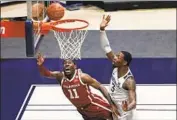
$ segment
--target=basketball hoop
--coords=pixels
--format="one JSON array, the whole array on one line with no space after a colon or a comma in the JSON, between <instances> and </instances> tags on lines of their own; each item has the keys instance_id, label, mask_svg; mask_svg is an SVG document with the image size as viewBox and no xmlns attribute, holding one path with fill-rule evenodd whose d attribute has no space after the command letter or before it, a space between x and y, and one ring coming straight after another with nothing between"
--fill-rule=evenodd
<instances>
[{"instance_id":1,"label":"basketball hoop","mask_svg":"<svg viewBox=\"0 0 177 120\"><path fill-rule=\"evenodd\" d=\"M78 19L64 19L66 20L61 20L53 22L50 23L50 26L53 31L54 31L54 35L58 42L58 44L60 48L61 54L60 58L63 59L81 59L81 48L82 44L84 41L87 34L87 30L84 28L87 28L89 24L87 21Z\"/></svg>"},{"instance_id":2,"label":"basketball hoop","mask_svg":"<svg viewBox=\"0 0 177 120\"><path fill-rule=\"evenodd\" d=\"M57 40L60 50L61 55L60 58L63 59L81 59L81 47L84 41L87 34L87 28L89 24L87 21L78 19L66 19L62 20L48 22L42 21L38 22L34 22L33 24L34 32L36 33L45 34L49 32L49 30L52 30L54 33L54 35ZM36 27L35 25L36 23Z\"/></svg>"},{"instance_id":3,"label":"basketball hoop","mask_svg":"<svg viewBox=\"0 0 177 120\"><path fill-rule=\"evenodd\" d=\"M88 27L89 23L87 21L78 19L64 19L66 20L62 20L54 21L55 22L51 23L51 26L54 31L61 32L70 32L74 30L82 30Z\"/></svg>"}]
</instances>

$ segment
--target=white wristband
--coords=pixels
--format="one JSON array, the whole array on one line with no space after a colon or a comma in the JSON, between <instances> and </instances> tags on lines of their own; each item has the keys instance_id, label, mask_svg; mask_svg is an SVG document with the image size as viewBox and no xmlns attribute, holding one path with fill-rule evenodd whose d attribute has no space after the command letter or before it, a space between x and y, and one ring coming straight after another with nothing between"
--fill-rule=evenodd
<instances>
[{"instance_id":1,"label":"white wristband","mask_svg":"<svg viewBox=\"0 0 177 120\"><path fill-rule=\"evenodd\" d=\"M104 53L108 53L112 51L111 46L110 48L109 40L108 39L105 31L100 31L100 41L102 49L106 52Z\"/></svg>"}]
</instances>

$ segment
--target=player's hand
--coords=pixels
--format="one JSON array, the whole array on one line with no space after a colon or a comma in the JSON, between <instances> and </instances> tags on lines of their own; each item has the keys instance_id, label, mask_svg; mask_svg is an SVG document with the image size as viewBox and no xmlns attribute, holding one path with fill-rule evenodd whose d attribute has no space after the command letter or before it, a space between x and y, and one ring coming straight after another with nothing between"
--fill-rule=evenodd
<instances>
[{"instance_id":1,"label":"player's hand","mask_svg":"<svg viewBox=\"0 0 177 120\"><path fill-rule=\"evenodd\" d=\"M38 53L37 58L37 63L38 65L42 65L43 64L45 59L44 60L44 56L40 53Z\"/></svg>"},{"instance_id":2,"label":"player's hand","mask_svg":"<svg viewBox=\"0 0 177 120\"><path fill-rule=\"evenodd\" d=\"M107 15L103 15L103 17L102 21L100 25L100 30L104 30L106 26L108 26L109 21L110 23L111 17L110 15L105 16Z\"/></svg>"},{"instance_id":3,"label":"player's hand","mask_svg":"<svg viewBox=\"0 0 177 120\"><path fill-rule=\"evenodd\" d=\"M125 112L128 111L128 102L126 101L122 101L122 107Z\"/></svg>"},{"instance_id":4,"label":"player's hand","mask_svg":"<svg viewBox=\"0 0 177 120\"><path fill-rule=\"evenodd\" d=\"M115 105L111 105L112 115L113 113L114 120L118 120L119 114L118 109Z\"/></svg>"}]
</instances>

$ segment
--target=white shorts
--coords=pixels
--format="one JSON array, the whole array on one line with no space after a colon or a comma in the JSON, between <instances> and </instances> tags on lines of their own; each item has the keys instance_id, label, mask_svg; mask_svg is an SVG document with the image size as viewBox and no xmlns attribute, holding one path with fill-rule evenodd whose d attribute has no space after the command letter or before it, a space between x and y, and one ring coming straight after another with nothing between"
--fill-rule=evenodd
<instances>
[{"instance_id":1,"label":"white shorts","mask_svg":"<svg viewBox=\"0 0 177 120\"><path fill-rule=\"evenodd\" d=\"M130 111L129 111L124 114L126 115L119 117L121 116L117 117L113 116L113 120L133 120L133 116L134 110Z\"/></svg>"},{"instance_id":2,"label":"white shorts","mask_svg":"<svg viewBox=\"0 0 177 120\"><path fill-rule=\"evenodd\" d=\"M118 120L132 120L133 116L133 112L132 111L128 111L125 116L119 117Z\"/></svg>"},{"instance_id":3,"label":"white shorts","mask_svg":"<svg viewBox=\"0 0 177 120\"><path fill-rule=\"evenodd\" d=\"M133 109L133 110L125 112L124 110L123 114L126 114L122 116L121 117L119 116L113 116L113 120L133 120L133 115L135 111L135 109ZM120 101L115 101L114 103L118 105L116 106L120 105L118 106L125 106L122 104L128 103L129 102ZM126 105L127 105L128 104L126 104Z\"/></svg>"}]
</instances>

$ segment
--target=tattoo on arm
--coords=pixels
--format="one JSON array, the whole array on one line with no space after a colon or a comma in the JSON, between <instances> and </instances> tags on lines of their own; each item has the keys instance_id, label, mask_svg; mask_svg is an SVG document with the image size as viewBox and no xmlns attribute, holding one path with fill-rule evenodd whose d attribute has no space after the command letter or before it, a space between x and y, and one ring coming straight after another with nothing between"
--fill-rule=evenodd
<instances>
[{"instance_id":1,"label":"tattoo on arm","mask_svg":"<svg viewBox=\"0 0 177 120\"><path fill-rule=\"evenodd\" d=\"M129 80L128 78L127 85L128 89L131 90L136 90L136 83L134 79L130 78Z\"/></svg>"},{"instance_id":2,"label":"tattoo on arm","mask_svg":"<svg viewBox=\"0 0 177 120\"><path fill-rule=\"evenodd\" d=\"M129 101L128 110L130 110L136 107L136 84L135 80L131 78L131 80L130 78L127 82L127 86L129 93Z\"/></svg>"}]
</instances>

